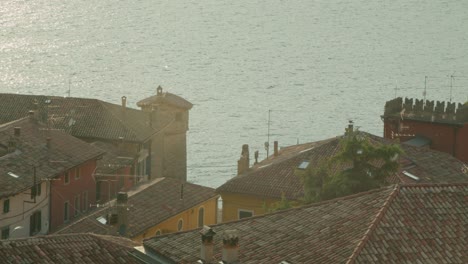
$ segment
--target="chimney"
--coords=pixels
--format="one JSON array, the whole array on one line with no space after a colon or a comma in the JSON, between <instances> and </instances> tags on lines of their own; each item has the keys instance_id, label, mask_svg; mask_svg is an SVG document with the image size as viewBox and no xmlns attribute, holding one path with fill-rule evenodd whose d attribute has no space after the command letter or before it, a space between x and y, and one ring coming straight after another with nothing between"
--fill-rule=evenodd
<instances>
[{"instance_id":1,"label":"chimney","mask_svg":"<svg viewBox=\"0 0 468 264\"><path fill-rule=\"evenodd\" d=\"M19 137L21 133L21 128L19 127L14 127L14 136Z\"/></svg>"},{"instance_id":2,"label":"chimney","mask_svg":"<svg viewBox=\"0 0 468 264\"><path fill-rule=\"evenodd\" d=\"M46 143L47 149L50 149L51 147L51 138L49 137L46 138Z\"/></svg>"},{"instance_id":3,"label":"chimney","mask_svg":"<svg viewBox=\"0 0 468 264\"><path fill-rule=\"evenodd\" d=\"M32 120L36 119L35 118L35 111L33 110L29 110L28 113L29 118Z\"/></svg>"},{"instance_id":4,"label":"chimney","mask_svg":"<svg viewBox=\"0 0 468 264\"><path fill-rule=\"evenodd\" d=\"M278 141L274 141L274 156L278 156Z\"/></svg>"},{"instance_id":5,"label":"chimney","mask_svg":"<svg viewBox=\"0 0 468 264\"><path fill-rule=\"evenodd\" d=\"M249 169L249 148L248 144L244 144L242 147L242 150L240 159L238 161L238 175L239 175L245 172Z\"/></svg>"},{"instance_id":6,"label":"chimney","mask_svg":"<svg viewBox=\"0 0 468 264\"><path fill-rule=\"evenodd\" d=\"M226 230L223 235L222 262L229 264L238 262L239 240L237 230Z\"/></svg>"},{"instance_id":7,"label":"chimney","mask_svg":"<svg viewBox=\"0 0 468 264\"><path fill-rule=\"evenodd\" d=\"M128 224L128 208L127 206L128 196L126 192L119 192L117 195L117 205L118 225L118 232L121 236L125 236L126 235L126 231Z\"/></svg>"},{"instance_id":8,"label":"chimney","mask_svg":"<svg viewBox=\"0 0 468 264\"><path fill-rule=\"evenodd\" d=\"M200 231L202 243L201 247L200 256L201 260L205 263L211 263L213 260L213 250L214 246L213 239L216 232L215 232L208 226L204 225L202 229Z\"/></svg>"},{"instance_id":9,"label":"chimney","mask_svg":"<svg viewBox=\"0 0 468 264\"><path fill-rule=\"evenodd\" d=\"M354 128L353 127L353 121L351 120L349 120L348 129L347 127L346 132L345 134L349 135L349 134L353 133Z\"/></svg>"},{"instance_id":10,"label":"chimney","mask_svg":"<svg viewBox=\"0 0 468 264\"><path fill-rule=\"evenodd\" d=\"M255 162L255 164L258 164L259 152L258 150L254 152Z\"/></svg>"},{"instance_id":11,"label":"chimney","mask_svg":"<svg viewBox=\"0 0 468 264\"><path fill-rule=\"evenodd\" d=\"M122 106L125 111L126 105L126 100L127 100L126 96L122 96L121 101L122 99Z\"/></svg>"},{"instance_id":12,"label":"chimney","mask_svg":"<svg viewBox=\"0 0 468 264\"><path fill-rule=\"evenodd\" d=\"M162 95L162 90L163 90L161 86L158 86L157 89L157 94L158 96Z\"/></svg>"}]
</instances>

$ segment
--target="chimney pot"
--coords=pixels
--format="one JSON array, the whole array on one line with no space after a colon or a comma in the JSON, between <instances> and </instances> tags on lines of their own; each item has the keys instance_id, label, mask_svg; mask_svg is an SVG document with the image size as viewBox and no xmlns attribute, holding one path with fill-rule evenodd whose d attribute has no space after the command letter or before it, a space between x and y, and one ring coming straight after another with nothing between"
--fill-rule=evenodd
<instances>
[{"instance_id":1,"label":"chimney pot","mask_svg":"<svg viewBox=\"0 0 468 264\"><path fill-rule=\"evenodd\" d=\"M127 235L126 234L126 230L128 225L128 207L127 209L128 194L125 192L119 192L117 195L117 202L118 222L118 233L123 236Z\"/></svg>"},{"instance_id":2,"label":"chimney pot","mask_svg":"<svg viewBox=\"0 0 468 264\"><path fill-rule=\"evenodd\" d=\"M162 90L163 90L161 86L158 86L157 89L157 95L162 95Z\"/></svg>"},{"instance_id":3,"label":"chimney pot","mask_svg":"<svg viewBox=\"0 0 468 264\"><path fill-rule=\"evenodd\" d=\"M213 259L213 252L214 246L213 239L216 232L215 232L208 226L204 225L202 229L200 231L202 242L200 254L200 256L204 263L210 263Z\"/></svg>"},{"instance_id":4,"label":"chimney pot","mask_svg":"<svg viewBox=\"0 0 468 264\"><path fill-rule=\"evenodd\" d=\"M125 110L126 106L126 100L127 100L126 96L122 96L121 101L122 99L122 106Z\"/></svg>"},{"instance_id":5,"label":"chimney pot","mask_svg":"<svg viewBox=\"0 0 468 264\"><path fill-rule=\"evenodd\" d=\"M21 128L19 127L14 127L14 136L18 136L16 137L20 136L21 132Z\"/></svg>"},{"instance_id":6,"label":"chimney pot","mask_svg":"<svg viewBox=\"0 0 468 264\"><path fill-rule=\"evenodd\" d=\"M238 260L239 239L237 230L226 230L223 235L223 242L222 257L222 261L226 263L236 263L239 261Z\"/></svg>"},{"instance_id":7,"label":"chimney pot","mask_svg":"<svg viewBox=\"0 0 468 264\"><path fill-rule=\"evenodd\" d=\"M353 122L354 121L350 120L348 126L347 133L350 134L348 133L353 133Z\"/></svg>"},{"instance_id":8,"label":"chimney pot","mask_svg":"<svg viewBox=\"0 0 468 264\"><path fill-rule=\"evenodd\" d=\"M28 113L29 118L34 119L35 117L35 111L33 110L29 110Z\"/></svg>"},{"instance_id":9,"label":"chimney pot","mask_svg":"<svg viewBox=\"0 0 468 264\"><path fill-rule=\"evenodd\" d=\"M258 150L254 152L255 162L256 165L258 162L259 155L259 151Z\"/></svg>"},{"instance_id":10,"label":"chimney pot","mask_svg":"<svg viewBox=\"0 0 468 264\"><path fill-rule=\"evenodd\" d=\"M250 164L249 157L249 148L248 144L244 144L242 147L242 150L240 159L238 161L238 175L239 175L245 172L249 169Z\"/></svg>"},{"instance_id":11,"label":"chimney pot","mask_svg":"<svg viewBox=\"0 0 468 264\"><path fill-rule=\"evenodd\" d=\"M278 141L274 141L274 156L278 156Z\"/></svg>"}]
</instances>

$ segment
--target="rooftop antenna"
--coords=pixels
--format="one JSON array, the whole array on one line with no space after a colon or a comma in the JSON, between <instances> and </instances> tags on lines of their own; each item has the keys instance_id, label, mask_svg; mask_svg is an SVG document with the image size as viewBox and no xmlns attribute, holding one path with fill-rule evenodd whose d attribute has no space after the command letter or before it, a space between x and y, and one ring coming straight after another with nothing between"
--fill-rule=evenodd
<instances>
[{"instance_id":1,"label":"rooftop antenna","mask_svg":"<svg viewBox=\"0 0 468 264\"><path fill-rule=\"evenodd\" d=\"M68 86L68 97L71 97L71 79L69 79Z\"/></svg>"},{"instance_id":2,"label":"rooftop antenna","mask_svg":"<svg viewBox=\"0 0 468 264\"><path fill-rule=\"evenodd\" d=\"M452 96L453 82L454 78L455 78L453 74L451 75L450 76L450 102L452 102Z\"/></svg>"},{"instance_id":3,"label":"rooftop antenna","mask_svg":"<svg viewBox=\"0 0 468 264\"><path fill-rule=\"evenodd\" d=\"M265 147L267 154L267 159L269 155L269 146L270 130L270 116L272 111L270 108L268 111L268 127L267 138L267 142L265 142Z\"/></svg>"},{"instance_id":4,"label":"rooftop antenna","mask_svg":"<svg viewBox=\"0 0 468 264\"><path fill-rule=\"evenodd\" d=\"M424 99L424 103L426 102L426 98L427 90L426 92L427 88L427 80L428 76L425 76L424 89L423 95Z\"/></svg>"},{"instance_id":5,"label":"rooftop antenna","mask_svg":"<svg viewBox=\"0 0 468 264\"><path fill-rule=\"evenodd\" d=\"M395 85L395 89L393 90L395 90L395 94L394 98L397 98L397 95L398 85L396 81Z\"/></svg>"}]
</instances>

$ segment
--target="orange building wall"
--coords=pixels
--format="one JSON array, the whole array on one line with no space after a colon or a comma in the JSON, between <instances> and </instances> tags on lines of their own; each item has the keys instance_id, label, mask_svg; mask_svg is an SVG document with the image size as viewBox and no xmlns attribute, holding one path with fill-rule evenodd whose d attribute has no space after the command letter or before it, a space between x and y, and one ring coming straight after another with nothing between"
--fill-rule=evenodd
<instances>
[{"instance_id":1,"label":"orange building wall","mask_svg":"<svg viewBox=\"0 0 468 264\"><path fill-rule=\"evenodd\" d=\"M170 233L177 232L179 218L183 220L183 227L181 231L189 230L198 228L198 216L199 208L204 207L204 225L211 225L216 224L217 214L217 202L218 196L208 200L183 212L164 221L147 230L142 234L131 239L137 242L141 242L147 238L154 237L159 230L162 234L166 234Z\"/></svg>"},{"instance_id":2,"label":"orange building wall","mask_svg":"<svg viewBox=\"0 0 468 264\"><path fill-rule=\"evenodd\" d=\"M239 209L253 211L253 216L265 214L267 212L265 209L272 206L273 203L280 201L280 199L273 199L263 198L255 196L229 193L221 193L221 195L223 202L222 222L238 220L238 213Z\"/></svg>"},{"instance_id":3,"label":"orange building wall","mask_svg":"<svg viewBox=\"0 0 468 264\"><path fill-rule=\"evenodd\" d=\"M448 153L465 162L468 162L468 124L466 124L462 127L451 125L428 122L408 120L396 120L386 119L384 125L384 137L387 138L392 139L392 132L393 134L397 133L405 135L419 135L431 139L431 149L432 149ZM414 137L412 136L398 136L393 138L399 138L402 143Z\"/></svg>"}]
</instances>

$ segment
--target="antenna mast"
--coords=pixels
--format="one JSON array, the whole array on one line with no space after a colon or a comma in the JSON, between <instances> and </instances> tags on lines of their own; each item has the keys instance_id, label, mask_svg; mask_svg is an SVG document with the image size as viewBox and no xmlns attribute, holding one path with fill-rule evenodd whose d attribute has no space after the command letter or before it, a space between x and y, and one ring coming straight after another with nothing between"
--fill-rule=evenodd
<instances>
[{"instance_id":1,"label":"antenna mast","mask_svg":"<svg viewBox=\"0 0 468 264\"><path fill-rule=\"evenodd\" d=\"M270 115L272 110L270 108L268 111L268 127L267 138L267 142L265 142L265 147L267 154L267 159L269 155L269 146L270 130Z\"/></svg>"},{"instance_id":2,"label":"antenna mast","mask_svg":"<svg viewBox=\"0 0 468 264\"><path fill-rule=\"evenodd\" d=\"M426 98L427 90L426 92L427 88L427 78L429 77L425 76L424 89L423 95L424 97L424 103L426 102Z\"/></svg>"}]
</instances>

